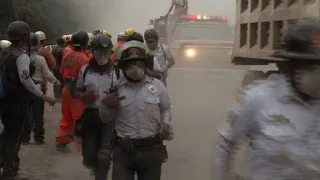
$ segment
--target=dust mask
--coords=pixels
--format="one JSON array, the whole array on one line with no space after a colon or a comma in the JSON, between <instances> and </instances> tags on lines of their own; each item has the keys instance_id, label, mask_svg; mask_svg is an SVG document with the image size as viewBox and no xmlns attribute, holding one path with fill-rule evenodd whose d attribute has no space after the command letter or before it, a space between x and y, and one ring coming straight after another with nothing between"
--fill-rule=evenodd
<instances>
[{"instance_id":1,"label":"dust mask","mask_svg":"<svg viewBox=\"0 0 320 180\"><path fill-rule=\"evenodd\" d=\"M144 68L141 67L137 65L134 65L132 66L125 71L126 76L131 79L135 81L138 81L143 79L145 75L145 73Z\"/></svg>"},{"instance_id":2,"label":"dust mask","mask_svg":"<svg viewBox=\"0 0 320 180\"><path fill-rule=\"evenodd\" d=\"M110 56L105 54L105 53L100 52L102 51L93 51L93 54L96 61L98 65L102 66L108 63L109 59Z\"/></svg>"},{"instance_id":3,"label":"dust mask","mask_svg":"<svg viewBox=\"0 0 320 180\"><path fill-rule=\"evenodd\" d=\"M307 95L311 97L316 99L320 98L320 65L314 65L313 68L309 69L298 70L294 71L294 75L293 79L297 89L302 93Z\"/></svg>"}]
</instances>

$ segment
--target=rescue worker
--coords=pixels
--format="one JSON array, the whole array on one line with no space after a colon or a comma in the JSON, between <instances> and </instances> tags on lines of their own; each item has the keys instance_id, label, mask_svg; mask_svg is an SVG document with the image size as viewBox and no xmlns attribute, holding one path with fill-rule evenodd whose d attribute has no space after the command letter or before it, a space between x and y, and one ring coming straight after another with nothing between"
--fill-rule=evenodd
<instances>
[{"instance_id":1,"label":"rescue worker","mask_svg":"<svg viewBox=\"0 0 320 180\"><path fill-rule=\"evenodd\" d=\"M56 64L56 60L49 49L44 47L47 45L46 44L46 37L45 33L41 31L38 31L34 34L36 34L38 38L40 43L40 47L38 51L38 54L44 57L46 60L49 68L52 70L55 68Z\"/></svg>"},{"instance_id":2,"label":"rescue worker","mask_svg":"<svg viewBox=\"0 0 320 180\"><path fill-rule=\"evenodd\" d=\"M99 116L99 108L101 105L101 101L107 91L112 87L112 82L117 81L113 71L113 65L110 59L111 52L113 47L112 40L106 35L98 34L92 39L91 46L93 52L94 58L90 61L88 65L83 66L80 72L76 88L76 97L81 98L86 106L84 113L77 122L77 126L80 124L82 128L79 133L82 141L83 164L88 168L92 170L96 180L106 180L111 160L111 154L112 150L111 145L111 141L114 136L114 122L103 122Z\"/></svg>"},{"instance_id":3,"label":"rescue worker","mask_svg":"<svg viewBox=\"0 0 320 180\"><path fill-rule=\"evenodd\" d=\"M126 42L127 36L124 34L126 33L120 32L118 35L117 39L117 43L115 44L113 48L114 52L116 52L122 44ZM113 53L111 56L112 63L113 62L115 62L117 57L116 53Z\"/></svg>"},{"instance_id":4,"label":"rescue worker","mask_svg":"<svg viewBox=\"0 0 320 180\"><path fill-rule=\"evenodd\" d=\"M115 180L133 180L136 172L139 179L160 180L162 164L166 158L166 148L163 144L163 139L172 139L172 132L169 132L171 119L171 103L166 88L160 80L150 78L145 74L146 62L148 55L146 45L137 41L131 41L123 44L119 53L121 54L118 60L118 65L124 75L117 82L117 91L114 93L108 93L102 101L105 106L100 109L100 116L103 121L107 122L114 119L117 138L113 155L113 167L112 178Z\"/></svg>"},{"instance_id":5,"label":"rescue worker","mask_svg":"<svg viewBox=\"0 0 320 180\"><path fill-rule=\"evenodd\" d=\"M163 70L162 77L161 79L164 84L167 85L167 84L166 80L168 75L168 71L175 63L170 49L166 45L162 44L159 43L159 37L157 31L154 29L147 29L144 34L144 38L149 49L150 54L156 57L156 58L160 65Z\"/></svg>"},{"instance_id":6,"label":"rescue worker","mask_svg":"<svg viewBox=\"0 0 320 180\"><path fill-rule=\"evenodd\" d=\"M73 133L75 126L76 121L82 114L84 109L84 105L81 99L73 97L73 93L75 90L76 82L78 78L78 75L81 69L84 65L88 64L89 58L85 52L87 47L89 38L87 33L83 31L79 31L72 35L71 41L73 46L75 50L64 52L60 71L65 85L62 91L62 119L59 126L59 133L56 139L56 143L57 151L67 153L71 152L67 145L73 140Z\"/></svg>"},{"instance_id":7,"label":"rescue worker","mask_svg":"<svg viewBox=\"0 0 320 180\"><path fill-rule=\"evenodd\" d=\"M5 51L12 43L10 41L6 40L1 40L0 43L0 57L4 56L3 55L3 53L7 53ZM0 121L0 128L1 126L0 130L1 128L0 133L1 131L0 136L0 168L3 168L3 154L2 149L3 151L2 145L3 133L2 135L3 129L3 125ZM1 116L1 108L0 110L0 118Z\"/></svg>"},{"instance_id":8,"label":"rescue worker","mask_svg":"<svg viewBox=\"0 0 320 180\"><path fill-rule=\"evenodd\" d=\"M74 50L74 46L73 48L71 40L72 38L72 34L68 34L70 35L64 35L63 38L65 39L66 45L66 46L63 50L63 54L65 54L69 51L73 51Z\"/></svg>"},{"instance_id":9,"label":"rescue worker","mask_svg":"<svg viewBox=\"0 0 320 180\"><path fill-rule=\"evenodd\" d=\"M4 126L3 141L4 153L3 151L4 163L1 179L6 180L14 180L27 179L25 178L20 178L18 171L20 163L19 154L23 129L27 120L29 98L34 96L38 97L52 105L54 105L54 99L43 94L40 89L38 89L30 77L30 60L27 54L23 51L23 47L29 46L29 38L30 28L28 24L22 21L13 21L8 27L7 31L9 40L12 44L8 49L8 53L2 58L3 66L8 74L7 75L6 84L1 83L2 90L6 90L6 92L1 98L2 122Z\"/></svg>"},{"instance_id":10,"label":"rescue worker","mask_svg":"<svg viewBox=\"0 0 320 180\"><path fill-rule=\"evenodd\" d=\"M179 20L181 15L187 15L188 13L188 0L172 0L171 5L168 12L167 12L166 16L167 18L169 14L170 14L174 7L174 11L173 15L174 15L176 20Z\"/></svg>"},{"instance_id":11,"label":"rescue worker","mask_svg":"<svg viewBox=\"0 0 320 180\"><path fill-rule=\"evenodd\" d=\"M247 90L242 102L234 106L225 123L219 130L219 139L217 142L214 153L214 179L219 180L225 180L235 178L236 175L232 173L232 161L237 149L236 144L243 139L249 140L252 151L249 164L250 168L244 179L265 180L289 180L320 179L319 151L320 145L319 133L320 85L320 57L319 53L320 47L320 19L306 19L299 22L288 30L284 37L284 43L281 50L275 52L274 56L288 60L278 64L280 72L277 78L267 80L259 85Z\"/></svg>"},{"instance_id":12,"label":"rescue worker","mask_svg":"<svg viewBox=\"0 0 320 180\"><path fill-rule=\"evenodd\" d=\"M51 52L47 47L46 49L46 37L45 33L41 31L38 31L34 34L36 34L38 38L40 43L40 47L37 53L45 58L47 63L50 70L54 70L56 65L56 60ZM47 81L48 80L44 80L42 85L45 90L45 95L46 93L48 88Z\"/></svg>"},{"instance_id":13,"label":"rescue worker","mask_svg":"<svg viewBox=\"0 0 320 180\"><path fill-rule=\"evenodd\" d=\"M117 48L122 45L122 44L126 42L126 37L124 33L125 32L120 32L117 36L117 42L115 46L113 47L116 48Z\"/></svg>"},{"instance_id":14,"label":"rescue worker","mask_svg":"<svg viewBox=\"0 0 320 180\"><path fill-rule=\"evenodd\" d=\"M48 67L45 58L37 54L39 46L39 42L37 36L32 31L29 36L30 36L30 61L35 67L33 75L31 77L37 88L44 93L44 90L41 85L45 79L59 88L60 84L59 80L56 79ZM26 126L25 133L22 138L22 144L29 144L31 131L33 127L34 134L34 138L35 144L39 145L44 144L44 135L45 131L44 126L44 101L40 98L36 97L31 100L31 117L30 121L33 121L33 123L29 122ZM30 126L34 124L34 127Z\"/></svg>"},{"instance_id":15,"label":"rescue worker","mask_svg":"<svg viewBox=\"0 0 320 180\"><path fill-rule=\"evenodd\" d=\"M59 87L54 85L53 89L54 91L54 95L57 101L61 99L61 94L63 86L63 81L62 77L60 73L60 69L63 55L63 49L65 48L66 44L63 38L61 37L56 40L57 41L57 45L52 51L52 53L56 60L56 66L53 72L55 77L58 79L61 84L61 86Z\"/></svg>"},{"instance_id":16,"label":"rescue worker","mask_svg":"<svg viewBox=\"0 0 320 180\"><path fill-rule=\"evenodd\" d=\"M161 79L161 73L163 73L163 69L161 69L161 67L156 58L157 57L151 56L150 57L147 62L146 74L150 76L151 77L158 78L156 79ZM142 43L144 43L144 40L142 34L138 33L139 32L134 32L132 35L128 36L127 41L138 41Z\"/></svg>"}]
</instances>

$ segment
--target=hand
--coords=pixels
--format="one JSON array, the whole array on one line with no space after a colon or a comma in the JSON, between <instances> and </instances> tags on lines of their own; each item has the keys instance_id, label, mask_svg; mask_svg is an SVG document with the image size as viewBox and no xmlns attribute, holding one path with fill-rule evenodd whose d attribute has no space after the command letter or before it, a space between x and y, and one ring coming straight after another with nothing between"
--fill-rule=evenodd
<instances>
[{"instance_id":1,"label":"hand","mask_svg":"<svg viewBox=\"0 0 320 180\"><path fill-rule=\"evenodd\" d=\"M172 126L171 126L168 124L163 124L162 133L161 131L161 136L163 140L173 140L173 131Z\"/></svg>"},{"instance_id":2,"label":"hand","mask_svg":"<svg viewBox=\"0 0 320 180\"><path fill-rule=\"evenodd\" d=\"M163 70L164 73L168 73L166 72L170 69L167 67L166 66Z\"/></svg>"},{"instance_id":3,"label":"hand","mask_svg":"<svg viewBox=\"0 0 320 180\"><path fill-rule=\"evenodd\" d=\"M42 98L46 103L47 101L50 106L54 106L55 104L55 99L46 95L42 95Z\"/></svg>"},{"instance_id":4,"label":"hand","mask_svg":"<svg viewBox=\"0 0 320 180\"><path fill-rule=\"evenodd\" d=\"M59 80L56 80L54 84L54 87L58 89L61 87L61 84Z\"/></svg>"},{"instance_id":5,"label":"hand","mask_svg":"<svg viewBox=\"0 0 320 180\"><path fill-rule=\"evenodd\" d=\"M92 104L96 101L97 97L94 93L90 92L86 92L82 97L83 102L86 104Z\"/></svg>"},{"instance_id":6,"label":"hand","mask_svg":"<svg viewBox=\"0 0 320 180\"><path fill-rule=\"evenodd\" d=\"M118 107L121 100L121 98L120 98L118 93L109 94L105 92L108 95L102 99L102 104L108 107L109 108L116 108Z\"/></svg>"}]
</instances>

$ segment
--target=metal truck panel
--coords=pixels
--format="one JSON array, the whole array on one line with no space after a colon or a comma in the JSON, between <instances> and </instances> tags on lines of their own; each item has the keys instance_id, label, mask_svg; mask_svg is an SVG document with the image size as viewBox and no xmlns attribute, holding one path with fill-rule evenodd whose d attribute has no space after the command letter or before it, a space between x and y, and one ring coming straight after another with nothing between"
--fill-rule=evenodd
<instances>
[{"instance_id":1,"label":"metal truck panel","mask_svg":"<svg viewBox=\"0 0 320 180\"><path fill-rule=\"evenodd\" d=\"M279 46L283 38L283 34L291 25L296 24L298 20L313 17L319 17L320 7L319 9L320 0L236 0L236 34L232 57L232 62L236 64L261 64L271 62L282 61L283 59L271 57L270 56Z\"/></svg>"}]
</instances>

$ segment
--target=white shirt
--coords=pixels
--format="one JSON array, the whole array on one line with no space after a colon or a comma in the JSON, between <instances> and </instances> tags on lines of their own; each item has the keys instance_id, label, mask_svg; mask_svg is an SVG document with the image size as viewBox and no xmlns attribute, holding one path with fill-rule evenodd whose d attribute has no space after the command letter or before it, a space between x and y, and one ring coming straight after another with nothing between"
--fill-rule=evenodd
<instances>
[{"instance_id":1,"label":"white shirt","mask_svg":"<svg viewBox=\"0 0 320 180\"><path fill-rule=\"evenodd\" d=\"M216 180L224 180L229 179L232 159L237 148L235 144L244 139L249 141L251 149L250 166L246 179L261 180L301 180L308 179L313 180L320 179L320 102L318 101L308 104L295 95L289 80L284 75L280 75L273 80L268 80L258 86L247 90L242 103L234 106L228 117L227 122L224 123L225 126L219 129L220 139L216 145L214 156L214 171Z\"/></svg>"}]
</instances>

